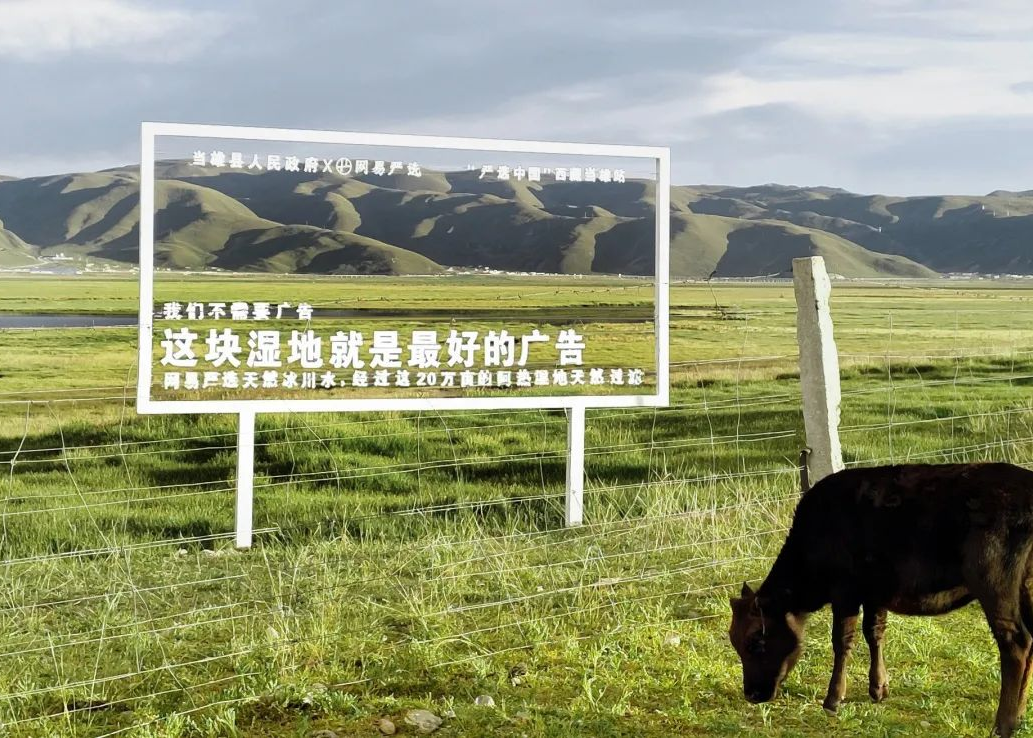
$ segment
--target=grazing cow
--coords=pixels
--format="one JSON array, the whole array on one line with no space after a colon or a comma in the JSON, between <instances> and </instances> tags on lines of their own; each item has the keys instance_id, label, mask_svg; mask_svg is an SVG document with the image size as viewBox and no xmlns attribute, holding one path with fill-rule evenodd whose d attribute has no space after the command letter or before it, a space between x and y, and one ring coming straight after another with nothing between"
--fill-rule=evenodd
<instances>
[{"instance_id":1,"label":"grazing cow","mask_svg":"<svg viewBox=\"0 0 1033 738\"><path fill-rule=\"evenodd\" d=\"M1005 463L932 465L907 464L840 471L820 481L800 498L789 534L766 579L755 592L744 583L740 597L731 599L732 619L729 637L742 662L744 696L754 704L771 700L801 654L807 616L831 603L834 664L824 707L835 712L845 695L845 667L853 642L859 610L863 610L862 630L870 650L869 694L876 703L888 696L888 680L882 650L887 611L907 615L939 615L976 600L983 610L1000 651L1001 687L994 734L1011 737L1024 711L1033 653L1033 471Z\"/></svg>"}]
</instances>

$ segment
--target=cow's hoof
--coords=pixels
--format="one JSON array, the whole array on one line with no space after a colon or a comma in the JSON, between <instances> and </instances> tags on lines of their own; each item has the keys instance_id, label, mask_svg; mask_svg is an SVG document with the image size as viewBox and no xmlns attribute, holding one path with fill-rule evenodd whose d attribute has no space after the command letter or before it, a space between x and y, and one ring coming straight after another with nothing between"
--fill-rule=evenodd
<instances>
[{"instance_id":1,"label":"cow's hoof","mask_svg":"<svg viewBox=\"0 0 1033 738\"><path fill-rule=\"evenodd\" d=\"M1012 726L997 724L991 733L991 738L1011 738L1011 737L1015 730L1015 726Z\"/></svg>"},{"instance_id":2,"label":"cow's hoof","mask_svg":"<svg viewBox=\"0 0 1033 738\"><path fill-rule=\"evenodd\" d=\"M826 712L830 715L834 715L837 713L840 703L838 700L834 700L827 697L823 703L823 707Z\"/></svg>"},{"instance_id":3,"label":"cow's hoof","mask_svg":"<svg viewBox=\"0 0 1033 738\"><path fill-rule=\"evenodd\" d=\"M873 702L878 703L886 699L889 695L888 683L882 683L884 684L870 686L869 690L869 694Z\"/></svg>"}]
</instances>

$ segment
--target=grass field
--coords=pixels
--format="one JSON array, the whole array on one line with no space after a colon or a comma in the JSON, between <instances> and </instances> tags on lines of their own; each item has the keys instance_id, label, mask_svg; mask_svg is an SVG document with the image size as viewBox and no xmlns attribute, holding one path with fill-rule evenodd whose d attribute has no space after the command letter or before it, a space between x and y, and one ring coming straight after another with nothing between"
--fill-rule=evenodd
<instances>
[{"instance_id":1,"label":"grass field","mask_svg":"<svg viewBox=\"0 0 1033 738\"><path fill-rule=\"evenodd\" d=\"M253 736L376 735L375 720L389 716L406 735L405 712L424 707L445 718L439 736L738 736L984 736L990 731L998 686L997 652L980 611L972 606L938 619L891 617L886 650L892 696L880 706L868 702L864 640L858 638L846 702L835 718L820 709L831 663L827 613L813 618L806 654L776 702L754 707L742 700L738 659L727 642L728 598L746 580L759 581L779 548L798 493L797 458L803 439L796 361L793 286L684 285L672 288L672 407L656 410L589 410L585 527L562 529L566 424L562 411L259 416L256 455L256 546L246 554L232 550L235 420L211 416L136 416L134 402L136 329L0 331L0 564L0 735L162 738ZM846 461L1000 459L1033 464L1033 289L985 283L863 286L837 283L832 302L843 372L842 437ZM0 311L135 312L136 284L127 278L0 278ZM470 310L522 291L521 308L549 309L578 293L578 305L639 305L650 290L598 280L464 290ZM398 279L378 286L377 299L441 304L450 289ZM364 297L319 281L317 301L344 306ZM254 300L277 284L254 280ZM484 693L494 698L494 708L473 704Z\"/></svg>"}]
</instances>

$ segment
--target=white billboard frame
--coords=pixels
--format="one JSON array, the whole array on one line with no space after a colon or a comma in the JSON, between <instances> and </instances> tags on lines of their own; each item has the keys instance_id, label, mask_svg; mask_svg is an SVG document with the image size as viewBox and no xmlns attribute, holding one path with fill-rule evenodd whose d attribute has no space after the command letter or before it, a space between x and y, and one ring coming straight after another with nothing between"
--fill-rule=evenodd
<instances>
[{"instance_id":1,"label":"white billboard frame","mask_svg":"<svg viewBox=\"0 0 1033 738\"><path fill-rule=\"evenodd\" d=\"M584 424L586 408L661 407L670 404L669 333L670 148L664 147L329 131L181 123L143 122L141 126L140 206L139 341L137 393L137 412L141 414L236 414L240 416L238 477L237 546L249 547L251 538L251 489L253 470L254 417L256 413L379 411L409 411L565 409L569 417L567 522L573 526L582 522L581 498L583 491ZM526 397L420 397L404 398L233 400L152 400L154 260L155 146L157 137L201 138L489 151L498 152L619 157L652 161L656 171L654 310L656 386L654 394L530 396Z\"/></svg>"}]
</instances>

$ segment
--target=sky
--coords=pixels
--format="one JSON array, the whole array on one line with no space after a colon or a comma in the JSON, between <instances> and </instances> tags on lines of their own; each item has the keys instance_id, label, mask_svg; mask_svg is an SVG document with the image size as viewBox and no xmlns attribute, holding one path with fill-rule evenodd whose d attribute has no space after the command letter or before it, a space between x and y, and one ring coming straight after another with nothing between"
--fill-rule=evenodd
<instances>
[{"instance_id":1,"label":"sky","mask_svg":"<svg viewBox=\"0 0 1033 738\"><path fill-rule=\"evenodd\" d=\"M139 161L139 124L143 120L440 135L670 146L674 183L827 185L859 192L901 195L972 194L1033 188L1033 6L1026 0L741 0L732 4L710 0L520 0L322 0L194 0L0 0L0 175L31 176L111 167Z\"/></svg>"}]
</instances>

